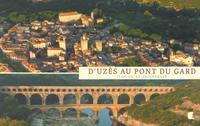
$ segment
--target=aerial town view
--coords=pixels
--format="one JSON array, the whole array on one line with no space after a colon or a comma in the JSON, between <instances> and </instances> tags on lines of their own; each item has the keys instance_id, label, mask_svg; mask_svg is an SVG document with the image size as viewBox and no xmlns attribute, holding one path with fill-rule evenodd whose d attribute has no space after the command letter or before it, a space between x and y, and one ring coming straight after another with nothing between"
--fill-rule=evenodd
<instances>
[{"instance_id":1,"label":"aerial town view","mask_svg":"<svg viewBox=\"0 0 200 126\"><path fill-rule=\"evenodd\" d=\"M78 72L81 66L156 66L196 66L200 65L200 42L199 13L198 6L194 9L189 6L191 4L197 4L194 2L188 3L188 11L175 2L173 7L170 3L171 8L164 4L159 5L155 3L144 3L126 0L122 1L113 0L99 2L87 0L92 4L82 4L82 9L77 9L78 3L71 1L72 5L61 5L67 3L67 1L51 1L32 1L20 0L21 4L13 3L13 7L0 12L0 40L0 72L31 72L35 73L40 72ZM49 7L54 4L58 4L60 8L54 9ZM4 4L0 6L3 10L8 3L4 1ZM120 13L115 14L120 7ZM76 0L76 2L83 3L83 2ZM20 8L21 5L25 8ZM28 5L26 8L24 4Z\"/></svg>"}]
</instances>

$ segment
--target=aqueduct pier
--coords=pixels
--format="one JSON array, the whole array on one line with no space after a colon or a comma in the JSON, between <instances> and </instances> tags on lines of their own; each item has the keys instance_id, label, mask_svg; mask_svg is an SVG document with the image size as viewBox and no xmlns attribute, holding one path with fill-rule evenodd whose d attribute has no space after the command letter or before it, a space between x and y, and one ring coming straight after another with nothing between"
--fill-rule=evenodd
<instances>
[{"instance_id":1,"label":"aqueduct pier","mask_svg":"<svg viewBox=\"0 0 200 126\"><path fill-rule=\"evenodd\" d=\"M16 99L20 104L24 104L27 107L31 109L37 109L44 113L47 113L55 108L61 117L66 117L66 112L71 111L77 116L75 117L80 117L80 111L88 108L94 110L94 116L96 116L98 112L105 108L109 108L111 111L114 117L117 117L119 111L124 108L132 104L141 104L143 99L143 102L147 102L159 95L160 95L175 91L175 87L161 86L0 86L0 92L3 93L8 94L16 98ZM139 98L141 100L136 100Z\"/></svg>"}]
</instances>

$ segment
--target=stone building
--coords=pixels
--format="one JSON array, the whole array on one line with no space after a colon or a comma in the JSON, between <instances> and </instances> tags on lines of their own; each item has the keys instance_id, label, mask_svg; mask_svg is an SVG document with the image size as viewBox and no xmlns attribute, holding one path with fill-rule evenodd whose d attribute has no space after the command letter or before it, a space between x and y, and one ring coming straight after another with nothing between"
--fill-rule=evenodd
<instances>
[{"instance_id":1,"label":"stone building","mask_svg":"<svg viewBox=\"0 0 200 126\"><path fill-rule=\"evenodd\" d=\"M65 54L65 50L61 48L48 48L47 51L47 56L50 57L57 57L61 55L61 54Z\"/></svg>"},{"instance_id":2,"label":"stone building","mask_svg":"<svg viewBox=\"0 0 200 126\"><path fill-rule=\"evenodd\" d=\"M98 40L97 40L95 44L96 44L96 50L98 51L102 51L102 41Z\"/></svg>"},{"instance_id":3,"label":"stone building","mask_svg":"<svg viewBox=\"0 0 200 126\"><path fill-rule=\"evenodd\" d=\"M88 49L88 44L89 38L87 34L83 34L81 37L81 41L80 39L81 43L81 50L83 51L87 51Z\"/></svg>"},{"instance_id":4,"label":"stone building","mask_svg":"<svg viewBox=\"0 0 200 126\"><path fill-rule=\"evenodd\" d=\"M174 62L180 64L189 66L193 66L194 62L194 61L193 57L187 54L180 51L177 51L175 54L171 48L170 53L170 58L169 56L170 62Z\"/></svg>"},{"instance_id":5,"label":"stone building","mask_svg":"<svg viewBox=\"0 0 200 126\"><path fill-rule=\"evenodd\" d=\"M65 50L66 50L66 37L64 36L59 36L57 41L59 45L59 48L61 48Z\"/></svg>"},{"instance_id":6,"label":"stone building","mask_svg":"<svg viewBox=\"0 0 200 126\"><path fill-rule=\"evenodd\" d=\"M72 21L76 21L81 19L82 14L75 11L71 12L67 12L59 13L59 21L62 23L67 23Z\"/></svg>"}]
</instances>

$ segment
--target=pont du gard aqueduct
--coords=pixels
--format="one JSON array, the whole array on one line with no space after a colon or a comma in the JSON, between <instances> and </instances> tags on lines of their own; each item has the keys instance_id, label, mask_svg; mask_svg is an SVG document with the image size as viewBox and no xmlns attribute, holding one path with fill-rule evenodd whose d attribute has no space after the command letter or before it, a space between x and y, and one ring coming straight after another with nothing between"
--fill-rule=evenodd
<instances>
[{"instance_id":1,"label":"pont du gard aqueduct","mask_svg":"<svg viewBox=\"0 0 200 126\"><path fill-rule=\"evenodd\" d=\"M54 109L59 113L60 117L65 117L65 112L70 111L74 111L76 117L80 117L80 111L88 108L94 110L94 115L103 109L106 108L110 109L111 112L114 117L117 117L119 111L124 108L132 104L140 104L141 100L144 102L147 102L159 95L160 95L175 91L175 87L159 86L0 86L0 92L3 93L8 94L16 98L19 103L24 105L32 110L35 109L40 110L40 112L45 113ZM140 100L136 100L139 98Z\"/></svg>"}]
</instances>

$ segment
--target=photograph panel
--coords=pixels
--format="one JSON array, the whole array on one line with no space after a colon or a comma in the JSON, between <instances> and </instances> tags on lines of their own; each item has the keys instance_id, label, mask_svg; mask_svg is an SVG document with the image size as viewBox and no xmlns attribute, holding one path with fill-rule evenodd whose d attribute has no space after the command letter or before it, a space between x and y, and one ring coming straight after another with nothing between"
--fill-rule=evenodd
<instances>
[{"instance_id":1,"label":"photograph panel","mask_svg":"<svg viewBox=\"0 0 200 126\"><path fill-rule=\"evenodd\" d=\"M13 120L17 120L20 126L79 126L158 126L162 125L170 126L174 125L181 126L198 126L200 123L200 89L199 80L173 80L169 81L165 80L134 80L136 81L122 80L113 81L105 80L79 80L77 75L34 75L31 74L27 75L0 75L0 82L0 124L4 122L12 123Z\"/></svg>"},{"instance_id":2,"label":"photograph panel","mask_svg":"<svg viewBox=\"0 0 200 126\"><path fill-rule=\"evenodd\" d=\"M11 1L1 0L0 10L0 56L1 58L0 71L3 72L79 72L79 67L86 66L94 67L103 66L198 66L200 62L199 58L200 36L199 8L200 3L196 0L185 0L184 2L176 0L171 0L167 1L163 0L102 0L100 1L94 0L29 0Z\"/></svg>"}]
</instances>

